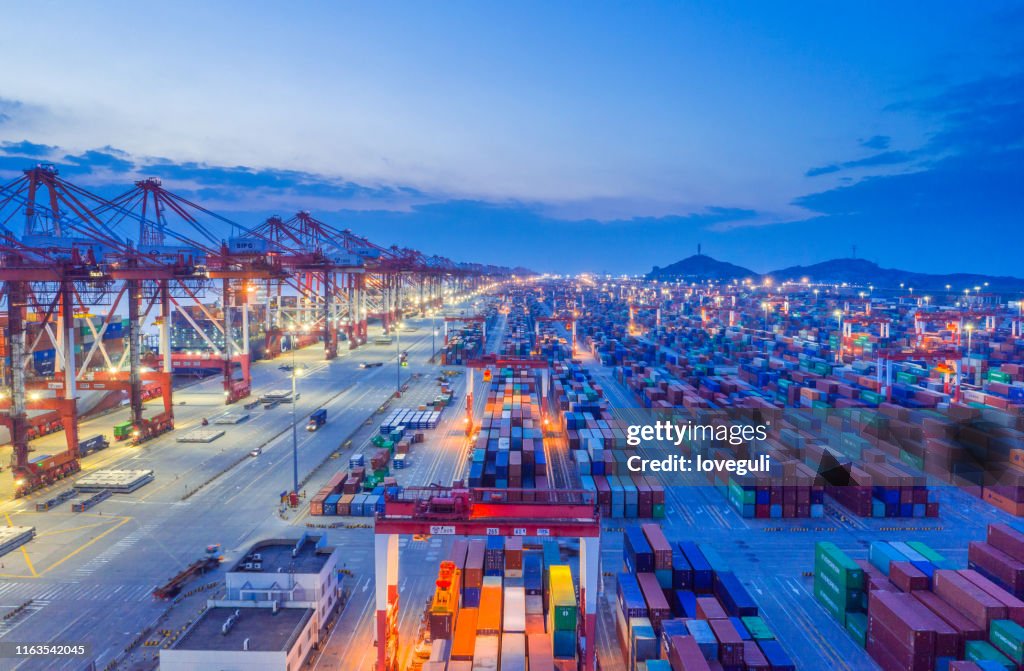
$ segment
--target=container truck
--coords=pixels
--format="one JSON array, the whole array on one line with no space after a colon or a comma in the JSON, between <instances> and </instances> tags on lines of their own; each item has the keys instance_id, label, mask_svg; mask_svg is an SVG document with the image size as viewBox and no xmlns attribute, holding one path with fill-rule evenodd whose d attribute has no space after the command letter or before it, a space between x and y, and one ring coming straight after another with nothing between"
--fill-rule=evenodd
<instances>
[{"instance_id":1,"label":"container truck","mask_svg":"<svg viewBox=\"0 0 1024 671\"><path fill-rule=\"evenodd\" d=\"M101 434L97 434L79 442L79 452L80 456L85 456L91 453L105 449L109 446L109 442L105 436Z\"/></svg>"},{"instance_id":2,"label":"container truck","mask_svg":"<svg viewBox=\"0 0 1024 671\"><path fill-rule=\"evenodd\" d=\"M306 426L306 430L311 432L317 430L327 422L327 414L326 409L322 408L311 413Z\"/></svg>"}]
</instances>

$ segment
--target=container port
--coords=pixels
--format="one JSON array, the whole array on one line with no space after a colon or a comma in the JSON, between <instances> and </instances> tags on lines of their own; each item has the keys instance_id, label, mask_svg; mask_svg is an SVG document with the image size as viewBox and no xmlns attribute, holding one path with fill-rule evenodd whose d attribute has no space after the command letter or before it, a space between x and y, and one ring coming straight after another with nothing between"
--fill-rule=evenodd
<instances>
[{"instance_id":1,"label":"container port","mask_svg":"<svg viewBox=\"0 0 1024 671\"><path fill-rule=\"evenodd\" d=\"M1018 0L1000 8L929 6L927 23L904 7L856 7L838 19L818 4L703 7L671 2L596 8L579 18L566 7L403 5L400 12L369 5L130 7L35 4L30 22L16 2L6 10L11 61L0 81L0 671L1024 671L1024 281L1020 276L1021 88Z\"/></svg>"}]
</instances>

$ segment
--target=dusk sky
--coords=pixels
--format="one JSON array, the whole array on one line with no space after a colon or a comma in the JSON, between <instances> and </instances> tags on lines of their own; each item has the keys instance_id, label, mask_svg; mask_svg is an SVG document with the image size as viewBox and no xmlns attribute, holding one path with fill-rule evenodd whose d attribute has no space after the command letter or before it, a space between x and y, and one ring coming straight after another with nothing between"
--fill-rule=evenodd
<instances>
[{"instance_id":1,"label":"dusk sky","mask_svg":"<svg viewBox=\"0 0 1024 671\"><path fill-rule=\"evenodd\" d=\"M384 244L396 243L464 260L527 266L542 271L645 272L693 253L700 242L708 255L762 271L849 255L856 244L858 256L907 270L1024 275L1019 253L1024 243L1024 3L820 3L816 2L516 3L71 3L9 4L1 30L7 67L0 69L0 175L6 183L39 160L53 161L75 183L108 195L126 190L135 178L158 175L171 188L244 225L301 209Z\"/></svg>"}]
</instances>

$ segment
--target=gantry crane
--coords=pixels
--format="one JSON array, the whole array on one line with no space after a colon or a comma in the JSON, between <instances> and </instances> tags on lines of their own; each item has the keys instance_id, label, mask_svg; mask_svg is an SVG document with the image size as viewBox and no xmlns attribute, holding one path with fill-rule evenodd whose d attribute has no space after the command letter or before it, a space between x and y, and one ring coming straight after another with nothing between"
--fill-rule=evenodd
<instances>
[{"instance_id":1,"label":"gantry crane","mask_svg":"<svg viewBox=\"0 0 1024 671\"><path fill-rule=\"evenodd\" d=\"M377 514L375 521L375 579L377 671L392 671L397 668L399 652L398 616L400 607L398 539L400 535L431 536L489 536L522 537L525 541L555 538L578 538L580 545L580 609L583 614L578 640L584 642L578 655L583 671L596 671L596 623L598 584L600 577L600 515L596 495L592 492L580 490L529 490L532 502L525 502L524 490L447 487L405 488L385 495L384 511Z\"/></svg>"}]
</instances>

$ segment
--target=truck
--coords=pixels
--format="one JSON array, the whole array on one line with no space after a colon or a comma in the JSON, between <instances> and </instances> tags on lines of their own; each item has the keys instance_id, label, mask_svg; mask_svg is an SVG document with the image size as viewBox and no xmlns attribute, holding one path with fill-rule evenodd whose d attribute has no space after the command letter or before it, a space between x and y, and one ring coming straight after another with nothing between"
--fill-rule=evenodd
<instances>
[{"instance_id":1,"label":"truck","mask_svg":"<svg viewBox=\"0 0 1024 671\"><path fill-rule=\"evenodd\" d=\"M125 421L114 425L113 430L114 439L118 441L123 441L130 438L134 428L131 421Z\"/></svg>"},{"instance_id":2,"label":"truck","mask_svg":"<svg viewBox=\"0 0 1024 671\"><path fill-rule=\"evenodd\" d=\"M317 430L327 422L327 414L326 409L320 408L312 413L309 417L306 427L306 430L311 432Z\"/></svg>"},{"instance_id":3,"label":"truck","mask_svg":"<svg viewBox=\"0 0 1024 671\"><path fill-rule=\"evenodd\" d=\"M109 440L101 433L79 441L79 456L85 456L91 453L100 451L109 447Z\"/></svg>"}]
</instances>

